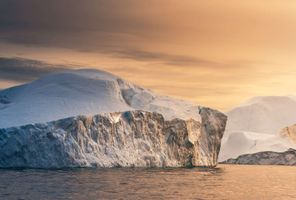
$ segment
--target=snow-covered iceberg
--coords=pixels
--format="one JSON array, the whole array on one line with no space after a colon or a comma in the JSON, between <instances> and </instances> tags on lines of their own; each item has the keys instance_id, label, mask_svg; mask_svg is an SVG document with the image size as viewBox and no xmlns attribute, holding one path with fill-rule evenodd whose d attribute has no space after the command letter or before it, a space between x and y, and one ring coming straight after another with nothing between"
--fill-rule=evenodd
<instances>
[{"instance_id":1,"label":"snow-covered iceberg","mask_svg":"<svg viewBox=\"0 0 296 200\"><path fill-rule=\"evenodd\" d=\"M263 96L261 97L256 97L251 99L245 103L227 112L228 119L225 133L222 142L221 153L220 151L219 161L223 161L228 159L237 157L244 154L251 154L265 151L282 152L287 150L290 148L296 148L296 144L288 138L280 134L282 128L295 123L296 121L296 98L293 96Z\"/></svg>"},{"instance_id":2,"label":"snow-covered iceberg","mask_svg":"<svg viewBox=\"0 0 296 200\"><path fill-rule=\"evenodd\" d=\"M163 96L159 96L148 90L137 86L111 74L95 70L73 70L48 75L31 83L0 91L0 168L23 167L41 168L86 167L96 166L101 167L114 167L118 166L127 167L134 166L138 167L193 166L216 166L220 145L226 123L227 117L218 111L198 106L192 103Z\"/></svg>"}]
</instances>

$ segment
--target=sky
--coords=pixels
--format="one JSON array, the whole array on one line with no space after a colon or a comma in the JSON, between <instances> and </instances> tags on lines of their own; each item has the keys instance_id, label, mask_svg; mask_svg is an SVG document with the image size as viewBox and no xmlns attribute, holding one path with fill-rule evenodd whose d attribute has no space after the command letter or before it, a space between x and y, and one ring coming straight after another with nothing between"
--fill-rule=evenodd
<instances>
[{"instance_id":1,"label":"sky","mask_svg":"<svg viewBox=\"0 0 296 200\"><path fill-rule=\"evenodd\" d=\"M0 0L0 85L2 89L34 80L44 74L60 70L75 68L95 68L108 71L135 83L153 90L160 94L173 96L225 111L254 96L277 95L296 95L296 21L296 1L292 0L231 0L227 1L219 0L148 0L142 1L136 0Z\"/></svg>"}]
</instances>

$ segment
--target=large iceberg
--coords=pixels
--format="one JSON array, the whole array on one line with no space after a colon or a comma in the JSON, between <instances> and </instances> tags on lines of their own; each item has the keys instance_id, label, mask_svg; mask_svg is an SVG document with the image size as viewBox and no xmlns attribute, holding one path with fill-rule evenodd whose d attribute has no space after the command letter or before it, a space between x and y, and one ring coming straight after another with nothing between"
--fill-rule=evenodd
<instances>
[{"instance_id":1,"label":"large iceberg","mask_svg":"<svg viewBox=\"0 0 296 200\"><path fill-rule=\"evenodd\" d=\"M94 70L73 70L63 72L53 73L31 83L0 91L0 168L24 167L37 168L92 167L168 167L191 166L207 166L212 167L216 165L227 118L224 114L212 109L198 106L192 103L163 96L157 95L150 91L132 84L116 76L105 72Z\"/></svg>"}]
</instances>

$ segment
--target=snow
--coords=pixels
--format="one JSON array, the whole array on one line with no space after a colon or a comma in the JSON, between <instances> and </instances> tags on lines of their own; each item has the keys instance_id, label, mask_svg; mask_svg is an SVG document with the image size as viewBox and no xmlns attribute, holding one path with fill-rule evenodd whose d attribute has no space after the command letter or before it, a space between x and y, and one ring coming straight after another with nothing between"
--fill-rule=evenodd
<instances>
[{"instance_id":1,"label":"snow","mask_svg":"<svg viewBox=\"0 0 296 200\"><path fill-rule=\"evenodd\" d=\"M191 118L200 121L200 117L198 113L198 106L190 102L187 102L169 97L158 95L148 90L132 84L112 74L103 71L91 69L84 69L82 70L74 70L52 73L30 83L0 91L0 128L16 126L34 123L41 123L78 115L91 115L103 113L118 112L133 110L155 111L161 113L168 120L175 118L187 119Z\"/></svg>"},{"instance_id":2,"label":"snow","mask_svg":"<svg viewBox=\"0 0 296 200\"><path fill-rule=\"evenodd\" d=\"M225 134L222 141L222 146L219 158L219 161L223 161L230 158L235 158L240 155L249 153L253 153L265 151L284 151L290 148L295 148L296 145L287 138L283 138L279 133L285 127L295 123L296 121L296 98L293 96L263 96L259 97L255 97L241 105L233 109L227 113L228 119Z\"/></svg>"},{"instance_id":3,"label":"snow","mask_svg":"<svg viewBox=\"0 0 296 200\"><path fill-rule=\"evenodd\" d=\"M227 127L228 130L235 131L241 130L246 131L259 132L271 134L276 134L284 127L296 123L296 102L295 97L289 96L267 96L265 97L256 97L243 104L242 106L238 106L227 113L229 119Z\"/></svg>"}]
</instances>

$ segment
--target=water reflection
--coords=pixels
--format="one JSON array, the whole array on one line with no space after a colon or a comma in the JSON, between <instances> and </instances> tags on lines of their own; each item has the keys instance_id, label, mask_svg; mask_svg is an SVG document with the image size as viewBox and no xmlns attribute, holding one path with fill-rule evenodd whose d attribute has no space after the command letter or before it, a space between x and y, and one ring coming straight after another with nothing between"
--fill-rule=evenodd
<instances>
[{"instance_id":1,"label":"water reflection","mask_svg":"<svg viewBox=\"0 0 296 200\"><path fill-rule=\"evenodd\" d=\"M0 170L0 199L103 199L286 199L294 199L296 196L296 168L292 167L276 166L245 166L221 165L215 169L195 168L191 169L179 168L155 169L141 169L137 168L131 169L118 168L112 169L85 169L63 170Z\"/></svg>"}]
</instances>

